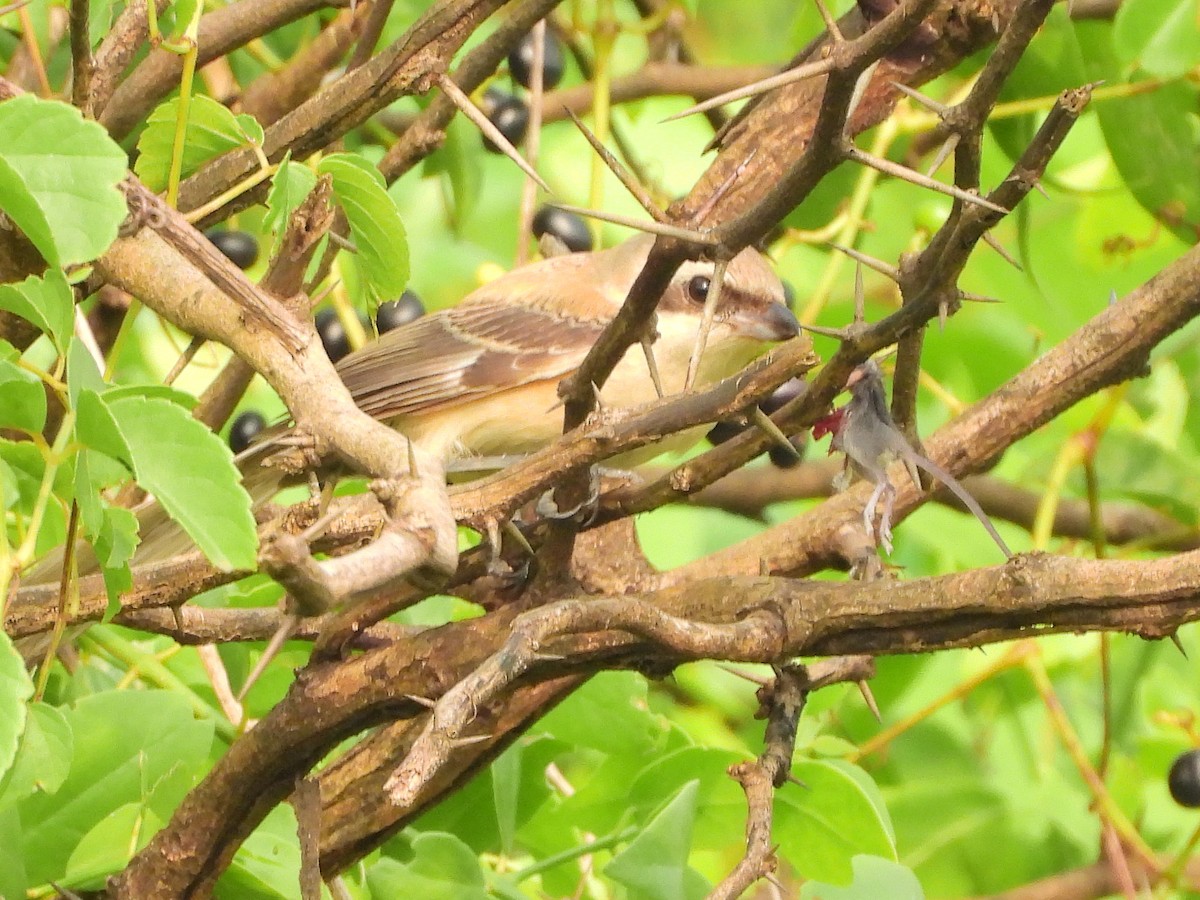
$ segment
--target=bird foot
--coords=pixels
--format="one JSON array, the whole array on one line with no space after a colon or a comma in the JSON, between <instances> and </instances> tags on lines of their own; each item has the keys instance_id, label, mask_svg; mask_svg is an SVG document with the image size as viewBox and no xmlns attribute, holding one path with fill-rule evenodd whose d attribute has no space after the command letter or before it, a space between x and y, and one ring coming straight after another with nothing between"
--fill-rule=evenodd
<instances>
[{"instance_id":1,"label":"bird foot","mask_svg":"<svg viewBox=\"0 0 1200 900\"><path fill-rule=\"evenodd\" d=\"M488 522L482 529L489 547L489 556L486 568L487 574L508 587L512 587L523 583L528 579L534 554L532 548L522 532L511 522L500 523L494 520ZM503 558L503 534L506 534L524 550L524 557L518 565L512 565Z\"/></svg>"},{"instance_id":2,"label":"bird foot","mask_svg":"<svg viewBox=\"0 0 1200 900\"><path fill-rule=\"evenodd\" d=\"M879 546L881 546L887 555L891 555L893 550L892 538L892 534L889 521L885 518L881 520L877 535Z\"/></svg>"},{"instance_id":3,"label":"bird foot","mask_svg":"<svg viewBox=\"0 0 1200 900\"><path fill-rule=\"evenodd\" d=\"M589 469L589 481L588 496L575 506L567 510L559 509L554 498L554 489L547 490L538 500L536 504L536 511L543 519L560 520L565 520L574 518L582 513L587 513L583 516L584 524L589 524L597 511L600 491L600 482L599 471L595 466Z\"/></svg>"}]
</instances>

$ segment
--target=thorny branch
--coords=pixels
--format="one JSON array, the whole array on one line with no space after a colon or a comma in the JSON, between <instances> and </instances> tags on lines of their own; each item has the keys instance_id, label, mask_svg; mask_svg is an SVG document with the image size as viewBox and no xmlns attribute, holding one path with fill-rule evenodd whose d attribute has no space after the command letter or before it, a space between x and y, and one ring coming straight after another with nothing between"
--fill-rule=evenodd
<instances>
[{"instance_id":1,"label":"thorny branch","mask_svg":"<svg viewBox=\"0 0 1200 900\"><path fill-rule=\"evenodd\" d=\"M129 896L138 896L136 885L208 883L240 839L290 789L295 777L345 738L381 722L402 719L429 720L423 698L442 693L479 671L495 693L604 668L634 667L660 673L683 661L719 654L735 661L778 661L798 655L873 654L930 650L1062 630L1122 629L1159 637L1200 616L1200 555L1194 552L1163 560L1122 562L1028 556L1006 566L906 582L837 583L763 577L706 579L646 595L566 599L533 612L511 641L517 606L504 607L481 619L451 624L341 662L306 668L286 698L237 743L183 803L175 819L192 827L166 827L122 878ZM469 705L460 691L447 694L437 731L463 736L484 734L494 743L512 735L497 724L506 703ZM438 791L422 792L417 805L371 816L386 833L410 820ZM462 744L446 770L428 767L442 785L475 758L475 744ZM524 676L483 666L491 646L502 647L507 662L519 664ZM342 834L363 853L372 842L365 833ZM322 860L349 861L339 848L323 845ZM410 752L405 771L417 770ZM360 772L378 790L377 777Z\"/></svg>"},{"instance_id":2,"label":"thorny branch","mask_svg":"<svg viewBox=\"0 0 1200 900\"><path fill-rule=\"evenodd\" d=\"M789 780L795 746L797 724L810 692L830 684L848 681L861 682L875 674L872 658L858 656L823 660L808 666L792 665L777 668L774 680L758 690L760 707L756 717L767 719L763 751L756 760L739 763L730 768L730 775L740 783L747 798L747 851L742 860L708 895L719 900L735 900L756 881L774 871L776 864L772 840L774 793Z\"/></svg>"}]
</instances>

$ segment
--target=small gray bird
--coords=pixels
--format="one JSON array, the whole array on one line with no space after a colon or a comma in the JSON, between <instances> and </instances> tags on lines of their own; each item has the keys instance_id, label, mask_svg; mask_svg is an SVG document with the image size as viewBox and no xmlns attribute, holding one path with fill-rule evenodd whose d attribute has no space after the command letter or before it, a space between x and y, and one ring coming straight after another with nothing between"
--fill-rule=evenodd
<instances>
[{"instance_id":1,"label":"small gray bird","mask_svg":"<svg viewBox=\"0 0 1200 900\"><path fill-rule=\"evenodd\" d=\"M883 499L883 509L877 534L879 542L888 554L892 553L891 518L896 489L887 476L886 467L894 458L903 461L915 485L920 488L918 469L922 469L941 482L975 515L1007 558L1012 558L1013 554L977 502L951 474L913 449L895 423L889 411L880 368L874 360L869 360L853 370L846 383L852 397L846 407L814 425L814 438L832 432L831 449L843 452L854 469L875 486L862 514L868 535L875 535L874 521L877 504Z\"/></svg>"}]
</instances>

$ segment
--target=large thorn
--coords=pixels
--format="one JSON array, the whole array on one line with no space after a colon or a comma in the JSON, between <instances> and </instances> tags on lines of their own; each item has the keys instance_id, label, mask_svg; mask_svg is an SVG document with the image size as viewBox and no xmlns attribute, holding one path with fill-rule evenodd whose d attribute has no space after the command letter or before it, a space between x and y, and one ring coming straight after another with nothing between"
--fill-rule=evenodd
<instances>
[{"instance_id":1,"label":"large thorn","mask_svg":"<svg viewBox=\"0 0 1200 900\"><path fill-rule=\"evenodd\" d=\"M662 120L664 123L706 111L733 101L750 97L808 78L827 74L836 67L836 62L830 57L818 61L804 64L779 74L719 95Z\"/></svg>"},{"instance_id":2,"label":"large thorn","mask_svg":"<svg viewBox=\"0 0 1200 900\"><path fill-rule=\"evenodd\" d=\"M604 212L566 204L554 203L550 206L580 215L636 229L644 232L661 235L708 246L712 246L719 242L712 235L702 232L667 223L641 220L618 214Z\"/></svg>"},{"instance_id":3,"label":"large thorn","mask_svg":"<svg viewBox=\"0 0 1200 900\"><path fill-rule=\"evenodd\" d=\"M443 92L468 119L529 177L548 193L553 193L547 184L512 144L487 117L453 81L448 75L443 73L438 79L438 84Z\"/></svg>"},{"instance_id":4,"label":"large thorn","mask_svg":"<svg viewBox=\"0 0 1200 900\"><path fill-rule=\"evenodd\" d=\"M846 158L918 186L950 196L963 202L973 204L1003 215L1008 215L1008 210L980 196L953 185L944 184L906 167L883 158L877 157L852 145L846 149Z\"/></svg>"},{"instance_id":5,"label":"large thorn","mask_svg":"<svg viewBox=\"0 0 1200 900\"><path fill-rule=\"evenodd\" d=\"M756 406L751 416L754 424L770 438L774 443L783 448L797 460L803 459L799 451L766 413L761 408Z\"/></svg>"},{"instance_id":6,"label":"large thorn","mask_svg":"<svg viewBox=\"0 0 1200 900\"><path fill-rule=\"evenodd\" d=\"M245 697L267 666L278 654L283 645L295 631L299 623L300 617L295 614L289 614L272 636L259 659L247 677L236 698L239 703L244 702Z\"/></svg>"},{"instance_id":7,"label":"large thorn","mask_svg":"<svg viewBox=\"0 0 1200 900\"><path fill-rule=\"evenodd\" d=\"M862 72L856 80L845 116L845 121L847 129L861 102L879 64L878 59Z\"/></svg>"},{"instance_id":8,"label":"large thorn","mask_svg":"<svg viewBox=\"0 0 1200 900\"><path fill-rule=\"evenodd\" d=\"M932 162L926 172L927 177L932 178L958 146L960 139L959 134L955 133L949 136L940 147Z\"/></svg>"},{"instance_id":9,"label":"large thorn","mask_svg":"<svg viewBox=\"0 0 1200 900\"><path fill-rule=\"evenodd\" d=\"M640 342L646 361L649 373L659 399L664 398L664 392L659 371L653 349L653 341L647 336L643 335Z\"/></svg>"},{"instance_id":10,"label":"large thorn","mask_svg":"<svg viewBox=\"0 0 1200 900\"><path fill-rule=\"evenodd\" d=\"M891 83L894 88L919 104L937 115L944 120L949 112L949 107L900 82L892 81Z\"/></svg>"},{"instance_id":11,"label":"large thorn","mask_svg":"<svg viewBox=\"0 0 1200 900\"><path fill-rule=\"evenodd\" d=\"M864 253L854 248L831 242L829 246L894 281L899 282L899 269L879 259Z\"/></svg>"},{"instance_id":12,"label":"large thorn","mask_svg":"<svg viewBox=\"0 0 1200 900\"><path fill-rule=\"evenodd\" d=\"M866 705L878 722L882 723L882 717L879 708L869 684L866 680L859 680L857 684L864 701Z\"/></svg>"},{"instance_id":13,"label":"large thorn","mask_svg":"<svg viewBox=\"0 0 1200 900\"><path fill-rule=\"evenodd\" d=\"M1006 250L995 235L990 232L983 233L983 240L1007 262L1019 271L1023 271L1023 268L1017 260Z\"/></svg>"},{"instance_id":14,"label":"large thorn","mask_svg":"<svg viewBox=\"0 0 1200 900\"><path fill-rule=\"evenodd\" d=\"M814 3L826 27L831 41L835 43L843 43L845 40L836 21L822 0L814 0Z\"/></svg>"},{"instance_id":15,"label":"large thorn","mask_svg":"<svg viewBox=\"0 0 1200 900\"><path fill-rule=\"evenodd\" d=\"M656 222L667 222L666 213L659 209L645 188L635 179L633 175L578 117L571 109L565 108L568 115L594 150L631 195Z\"/></svg>"}]
</instances>

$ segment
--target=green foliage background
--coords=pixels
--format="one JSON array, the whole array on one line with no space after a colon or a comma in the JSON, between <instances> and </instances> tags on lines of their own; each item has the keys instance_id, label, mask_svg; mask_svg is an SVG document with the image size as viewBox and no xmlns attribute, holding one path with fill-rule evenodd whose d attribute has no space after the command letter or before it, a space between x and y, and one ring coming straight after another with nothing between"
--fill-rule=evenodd
<instances>
[{"instance_id":1,"label":"green foliage background","mask_svg":"<svg viewBox=\"0 0 1200 900\"><path fill-rule=\"evenodd\" d=\"M1156 854L1188 849L1200 820L1171 803L1164 776L1175 755L1197 745L1198 663L1167 646L1119 636L1110 641L1111 710L1102 707L1099 636L880 660L872 687L884 715L877 724L852 686L818 692L801 718L794 782L779 790L775 826L782 880L808 898L949 897L995 893L1096 861L1102 827L1072 743L1091 761L1107 753L1105 812ZM519 897L584 895L672 900L702 896L741 857L745 806L725 769L762 748L753 685L714 663L687 665L659 684L623 672L598 675L529 731L488 770L343 877L351 897ZM984 145L984 186L1004 177L1058 90L1101 79L1105 85L1047 173L1047 198L1034 195L996 234L1025 267L1020 273L987 247L976 253L961 286L1003 302L969 305L926 341L925 371L937 389L922 392L918 419L927 433L1162 268L1195 241L1200 214L1199 43L1196 4L1177 0L1125 0L1113 21L1073 22L1057 8L1009 83ZM56 666L34 702L34 687L6 637L0 645L0 895L50 896L50 884L95 889L159 828L233 738L195 650L110 625L88 631L74 672ZM62 382L69 397L70 445L0 440L0 494L7 522L0 564L26 563L63 542L72 498L79 503L115 594L132 545L131 525L101 489L131 475L193 517L192 536L231 568L247 567L254 551L248 516L223 444L210 435L187 435L190 468L204 470L232 493L198 507L208 493L170 470L151 475L154 460L183 461L163 437L189 425L188 403L225 356L207 348L170 393L157 386L187 338L144 314L111 372L99 373L71 337L67 281L52 273L46 280L0 287L0 306L32 319L49 336L24 353L0 344L0 426L39 434L46 416L40 380ZM363 310L411 285L431 308L446 307L514 257L520 176L507 160L480 151L478 134L460 120L443 149L386 191L367 165L382 156L381 128L363 128L346 137L346 155L320 163L340 180L340 201L359 204L360 263L341 257L338 272ZM1102 499L1145 503L1196 529L1200 463L1200 358L1194 325L1158 349L1147 377L1089 399L1010 450L994 474L1036 491L1048 490L1061 451L1111 406L1096 459ZM28 97L0 104L0 204L55 264L87 263L107 247L125 210L111 201L126 156L70 110ZM779 63L820 30L820 17L805 4L697 0L687 35L700 59L720 64ZM701 118L660 125L684 100L663 97L620 106L615 117L668 197L684 193L708 163L701 150L712 134ZM897 529L894 562L908 579L993 563L996 551L984 533L958 514L930 504ZM920 244L949 211L945 199L900 182L880 181L871 190L857 247L887 261ZM291 808L279 807L248 840L219 887L218 897L295 897L299 853ZM766 525L713 509L664 508L638 522L648 555L658 566L675 566L752 535ZM851 318L852 266L790 233L771 250L781 274L823 325L843 325ZM545 129L539 168L564 203L589 204L590 152L569 123ZM837 216L865 173L843 166L785 224L794 229L822 228ZM139 137L137 172L159 190L166 182L175 108L168 100ZM211 100L193 109L209 140L186 165L262 137ZM304 191L306 160L276 179L269 215L259 206L230 224L264 236ZM290 644L247 697L247 714L261 717L281 697L308 648ZM888 155L902 160L930 120L909 105L889 124L858 139L863 148L887 135ZM253 579L199 599L200 604L266 605L278 597L272 585ZM284 60L316 35L321 13L265 37L265 48ZM464 602L438 597L399 618L421 624L477 614ZM262 646L224 645L219 654L236 685L249 672ZM617 41L613 70L633 71L645 55L644 39L630 28ZM956 96L984 62L974 58L925 90L937 99ZM898 302L890 284L868 277L868 319L884 316ZM69 198L48 198L31 172L82 176ZM263 55L237 50L228 61L243 86L263 74ZM382 41L396 38L426 4L398 2ZM609 177L601 198L606 209L635 215L636 206ZM16 13L1 18L0 63L18 50ZM264 384L256 381L242 407L283 412ZM47 134L19 142L15 119L35 112ZM796 500L768 510L767 526L812 505ZM1071 469L1062 496L1085 497L1082 470ZM1015 550L1034 549L1028 533L1001 525ZM28 7L43 43L50 2ZM46 56L52 81L64 74L63 46ZM104 33L109 5L93 2L96 38ZM1055 541L1053 552L1088 555L1088 546ZM569 4L586 28L595 4ZM1051 714L1043 671L1066 717ZM620 228L602 227L604 244L621 239ZM626 26L636 18L625 3L615 6ZM397 103L399 112L423 106L424 98ZM239 507L238 528L223 517Z\"/></svg>"}]
</instances>

